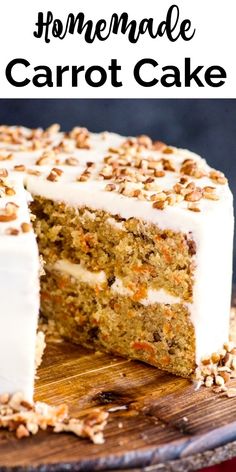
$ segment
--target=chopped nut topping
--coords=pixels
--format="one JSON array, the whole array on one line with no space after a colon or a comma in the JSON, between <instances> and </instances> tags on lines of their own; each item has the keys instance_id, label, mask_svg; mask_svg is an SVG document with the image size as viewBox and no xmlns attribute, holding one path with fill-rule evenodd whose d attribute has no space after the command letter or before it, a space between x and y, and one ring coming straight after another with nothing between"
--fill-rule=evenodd
<instances>
[{"instance_id":1,"label":"chopped nut topping","mask_svg":"<svg viewBox=\"0 0 236 472\"><path fill-rule=\"evenodd\" d=\"M58 168L54 168L56 167L52 168L51 172L55 173L59 176L61 176L63 174L63 170L62 170Z\"/></svg>"},{"instance_id":2,"label":"chopped nut topping","mask_svg":"<svg viewBox=\"0 0 236 472\"><path fill-rule=\"evenodd\" d=\"M160 141L154 141L152 144L153 151L154 150L158 151L163 152L163 151L166 147L166 144Z\"/></svg>"},{"instance_id":3,"label":"chopped nut topping","mask_svg":"<svg viewBox=\"0 0 236 472\"><path fill-rule=\"evenodd\" d=\"M193 204L189 204L188 206L188 210L195 212L201 212L201 210L197 205Z\"/></svg>"},{"instance_id":4,"label":"chopped nut topping","mask_svg":"<svg viewBox=\"0 0 236 472\"><path fill-rule=\"evenodd\" d=\"M106 191L112 191L116 190L116 185L114 184L107 184L105 188Z\"/></svg>"},{"instance_id":5,"label":"chopped nut topping","mask_svg":"<svg viewBox=\"0 0 236 472\"><path fill-rule=\"evenodd\" d=\"M77 179L77 181L84 182L85 182L89 179L91 175L89 171L85 170Z\"/></svg>"},{"instance_id":6,"label":"chopped nut topping","mask_svg":"<svg viewBox=\"0 0 236 472\"><path fill-rule=\"evenodd\" d=\"M2 399L0 406L0 427L15 432L17 438L21 439L28 436L37 434L40 429L44 430L49 429L55 433L68 432L72 433L81 438L89 438L95 444L104 444L103 431L107 423L108 413L99 409L95 409L85 417L81 419L70 418L68 414L68 410L67 406L63 404L58 406L51 406L45 403L39 402L31 404L24 399L23 395L19 392L11 396L8 394L1 395L0 400Z\"/></svg>"},{"instance_id":7,"label":"chopped nut topping","mask_svg":"<svg viewBox=\"0 0 236 472\"><path fill-rule=\"evenodd\" d=\"M31 231L32 229L32 225L26 222L24 222L21 224L21 228L23 233L27 233Z\"/></svg>"},{"instance_id":8,"label":"chopped nut topping","mask_svg":"<svg viewBox=\"0 0 236 472\"><path fill-rule=\"evenodd\" d=\"M168 159L162 159L163 167L164 171L168 171L175 172L176 170L172 162Z\"/></svg>"},{"instance_id":9,"label":"chopped nut topping","mask_svg":"<svg viewBox=\"0 0 236 472\"><path fill-rule=\"evenodd\" d=\"M54 182L59 180L58 177L58 175L54 172L50 172L48 176L47 175L47 180Z\"/></svg>"},{"instance_id":10,"label":"chopped nut topping","mask_svg":"<svg viewBox=\"0 0 236 472\"><path fill-rule=\"evenodd\" d=\"M85 128L76 127L72 129L72 130L69 134L69 136L70 138L75 140L76 146L77 148L84 149L88 149L91 147L90 144L90 135L89 131Z\"/></svg>"},{"instance_id":11,"label":"chopped nut topping","mask_svg":"<svg viewBox=\"0 0 236 472\"><path fill-rule=\"evenodd\" d=\"M155 201L152 206L153 206L153 208L161 210L163 210L168 206L168 202L165 200L161 201Z\"/></svg>"},{"instance_id":12,"label":"chopped nut topping","mask_svg":"<svg viewBox=\"0 0 236 472\"><path fill-rule=\"evenodd\" d=\"M21 164L22 165L15 165L14 168L15 171L24 172L26 169L25 165Z\"/></svg>"},{"instance_id":13,"label":"chopped nut topping","mask_svg":"<svg viewBox=\"0 0 236 472\"><path fill-rule=\"evenodd\" d=\"M227 180L222 172L214 170L212 170L211 172L210 170L209 176L212 181L218 184L219 184L223 185L227 183Z\"/></svg>"},{"instance_id":14,"label":"chopped nut topping","mask_svg":"<svg viewBox=\"0 0 236 472\"><path fill-rule=\"evenodd\" d=\"M219 200L219 197L215 194L211 192L208 192L204 191L203 194L203 198L210 200L214 200L215 201Z\"/></svg>"},{"instance_id":15,"label":"chopped nut topping","mask_svg":"<svg viewBox=\"0 0 236 472\"><path fill-rule=\"evenodd\" d=\"M9 154L5 156L6 155L2 156L4 155L0 155L0 161L12 160L13 158L13 154Z\"/></svg>"},{"instance_id":16,"label":"chopped nut topping","mask_svg":"<svg viewBox=\"0 0 236 472\"><path fill-rule=\"evenodd\" d=\"M227 396L231 397L231 394L228 395L228 391L232 390L226 386L231 378L235 378L236 370L236 356L235 345L231 342L227 342L222 349L208 357L202 358L199 366L196 370L196 380L207 387L214 387L215 394L216 393L226 392ZM232 396L235 396L233 391Z\"/></svg>"},{"instance_id":17,"label":"chopped nut topping","mask_svg":"<svg viewBox=\"0 0 236 472\"><path fill-rule=\"evenodd\" d=\"M78 166L79 162L77 158L73 157L69 157L71 158L67 158L65 161L65 164L71 166Z\"/></svg>"},{"instance_id":18,"label":"chopped nut topping","mask_svg":"<svg viewBox=\"0 0 236 472\"><path fill-rule=\"evenodd\" d=\"M53 163L55 163L56 155L54 151L47 151L42 154L42 155L38 160L37 158L36 165L44 166L42 165L49 165Z\"/></svg>"},{"instance_id":19,"label":"chopped nut topping","mask_svg":"<svg viewBox=\"0 0 236 472\"><path fill-rule=\"evenodd\" d=\"M91 161L87 161L89 162L86 162L86 166L89 168L91 168L95 166L95 163Z\"/></svg>"},{"instance_id":20,"label":"chopped nut topping","mask_svg":"<svg viewBox=\"0 0 236 472\"><path fill-rule=\"evenodd\" d=\"M57 134L60 130L60 125L58 124L53 124L49 126L45 131L47 134L52 135Z\"/></svg>"},{"instance_id":21,"label":"chopped nut topping","mask_svg":"<svg viewBox=\"0 0 236 472\"><path fill-rule=\"evenodd\" d=\"M6 196L14 196L16 193L14 189L10 187L6 187L5 190L5 191Z\"/></svg>"},{"instance_id":22,"label":"chopped nut topping","mask_svg":"<svg viewBox=\"0 0 236 472\"><path fill-rule=\"evenodd\" d=\"M205 174L203 170L201 169L200 168L197 162L196 162L192 159L186 159L183 163L180 169L180 172L186 175L188 175L198 179L204 176Z\"/></svg>"},{"instance_id":23,"label":"chopped nut topping","mask_svg":"<svg viewBox=\"0 0 236 472\"><path fill-rule=\"evenodd\" d=\"M30 175L39 176L43 174L39 171L34 169L27 169L27 173Z\"/></svg>"},{"instance_id":24,"label":"chopped nut topping","mask_svg":"<svg viewBox=\"0 0 236 472\"><path fill-rule=\"evenodd\" d=\"M189 202L199 202L197 201L201 200L202 196L202 192L200 188L196 188L195 190L191 192L186 195L185 196L185 200Z\"/></svg>"},{"instance_id":25,"label":"chopped nut topping","mask_svg":"<svg viewBox=\"0 0 236 472\"><path fill-rule=\"evenodd\" d=\"M15 236L19 235L20 231L16 228L7 228L5 232L8 236L9 235Z\"/></svg>"},{"instance_id":26,"label":"chopped nut topping","mask_svg":"<svg viewBox=\"0 0 236 472\"><path fill-rule=\"evenodd\" d=\"M164 170L156 170L154 171L154 175L156 178L160 178L165 176L166 174Z\"/></svg>"},{"instance_id":27,"label":"chopped nut topping","mask_svg":"<svg viewBox=\"0 0 236 472\"><path fill-rule=\"evenodd\" d=\"M5 168L1 169L0 170L0 178L6 178L8 176L8 172L7 169L3 169Z\"/></svg>"},{"instance_id":28,"label":"chopped nut topping","mask_svg":"<svg viewBox=\"0 0 236 472\"><path fill-rule=\"evenodd\" d=\"M15 203L11 202L8 202L5 207L6 208L0 209L0 222L8 222L13 221L17 219L17 213L18 207Z\"/></svg>"},{"instance_id":29,"label":"chopped nut topping","mask_svg":"<svg viewBox=\"0 0 236 472\"><path fill-rule=\"evenodd\" d=\"M173 149L169 147L165 147L165 150L164 148L162 152L165 154L171 154L175 151Z\"/></svg>"},{"instance_id":30,"label":"chopped nut topping","mask_svg":"<svg viewBox=\"0 0 236 472\"><path fill-rule=\"evenodd\" d=\"M52 168L52 169L48 176L47 175L47 180L54 182L58 181L60 176L64 173L63 172L61 169L56 168Z\"/></svg>"}]
</instances>

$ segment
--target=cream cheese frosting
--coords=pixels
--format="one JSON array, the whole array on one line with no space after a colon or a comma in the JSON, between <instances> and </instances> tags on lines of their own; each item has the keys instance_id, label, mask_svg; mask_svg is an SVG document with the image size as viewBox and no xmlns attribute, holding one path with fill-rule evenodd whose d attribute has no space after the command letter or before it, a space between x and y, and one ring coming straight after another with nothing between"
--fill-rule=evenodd
<instances>
[{"instance_id":1,"label":"cream cheese frosting","mask_svg":"<svg viewBox=\"0 0 236 472\"><path fill-rule=\"evenodd\" d=\"M32 401L33 396L35 369L34 362L39 306L39 260L36 239L30 227L30 220L27 205L27 195L21 181L10 178L4 181L15 194L10 196L1 196L0 201L0 294L1 305L0 328L0 393L23 391L26 400ZM1 179L1 185L3 184L3 179Z\"/></svg>"}]
</instances>

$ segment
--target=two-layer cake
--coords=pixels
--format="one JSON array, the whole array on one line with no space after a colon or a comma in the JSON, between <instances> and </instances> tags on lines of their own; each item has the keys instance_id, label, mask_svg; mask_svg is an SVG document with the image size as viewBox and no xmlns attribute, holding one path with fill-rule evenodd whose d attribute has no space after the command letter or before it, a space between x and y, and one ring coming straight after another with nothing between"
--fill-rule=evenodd
<instances>
[{"instance_id":1,"label":"two-layer cake","mask_svg":"<svg viewBox=\"0 0 236 472\"><path fill-rule=\"evenodd\" d=\"M68 133L61 133L56 125L46 130L0 127L2 174L10 173L2 177L2 185L15 189L11 180L19 182L19 193L6 195L0 200L3 215L17 203L17 219L0 223L1 243L0 268L4 267L0 291L6 302L2 319L1 337L6 340L14 368L5 371L1 363L0 374L8 379L2 390L23 390L29 397L31 390L26 384L33 386L32 361L34 349L38 301L37 252L33 232L24 233L22 224L29 221L26 202L27 190L33 199L30 206L35 218L33 223L40 252L45 262L45 274L41 278L41 309L44 316L55 320L59 333L76 343L146 362L179 375L192 376L201 358L219 350L228 339L232 268L233 211L231 193L224 174L209 167L203 159L189 151L173 148L144 136L136 138L126 138L110 133L93 134L82 128L75 128ZM16 387L14 383L14 369L27 373L27 381L22 377ZM13 288L4 274L12 271L15 282ZM25 303L16 302L24 294ZM5 322L11 318L11 328ZM17 354L22 346L22 358Z\"/></svg>"}]
</instances>

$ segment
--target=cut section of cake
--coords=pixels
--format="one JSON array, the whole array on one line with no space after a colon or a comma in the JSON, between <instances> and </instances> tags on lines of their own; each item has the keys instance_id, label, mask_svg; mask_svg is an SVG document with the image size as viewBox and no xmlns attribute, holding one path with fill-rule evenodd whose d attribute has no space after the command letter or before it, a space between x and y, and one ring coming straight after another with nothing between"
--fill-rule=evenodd
<instances>
[{"instance_id":1,"label":"cut section of cake","mask_svg":"<svg viewBox=\"0 0 236 472\"><path fill-rule=\"evenodd\" d=\"M219 350L228 339L232 272L233 217L232 196L226 179L222 173L209 167L206 162L194 153L168 146L145 136L127 138L111 133L93 134L82 128L75 128L68 133L61 133L58 126L54 125L46 130L0 127L0 138L4 167L23 176L26 188L33 198L30 208L35 216L34 226L39 248L45 263L45 274L41 279L41 311L46 318L53 319L61 335L74 343L145 362L178 375L191 376L202 358ZM32 297L36 294L37 281L32 279Z\"/></svg>"},{"instance_id":2,"label":"cut section of cake","mask_svg":"<svg viewBox=\"0 0 236 472\"><path fill-rule=\"evenodd\" d=\"M61 334L76 343L146 362L173 373L185 376L191 375L202 357L217 351L228 338L231 289L233 224L232 196L223 174L210 168L203 159L189 151L173 148L145 137L127 139L113 134L88 134L85 148L75 148L69 159L63 153L56 154L59 164L49 169L42 166L39 175L27 175L26 184L34 199L32 210L36 217L35 229L41 253L46 263L46 274L41 281L41 308L44 315L55 320ZM75 135L66 138L71 150L76 134L74 130Z\"/></svg>"}]
</instances>

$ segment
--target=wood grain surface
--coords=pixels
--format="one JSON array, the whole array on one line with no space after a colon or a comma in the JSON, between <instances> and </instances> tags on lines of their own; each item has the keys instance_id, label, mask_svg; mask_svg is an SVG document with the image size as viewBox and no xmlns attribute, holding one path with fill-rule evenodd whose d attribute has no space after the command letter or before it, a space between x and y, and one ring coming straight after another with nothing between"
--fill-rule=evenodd
<instances>
[{"instance_id":1,"label":"wood grain surface","mask_svg":"<svg viewBox=\"0 0 236 472\"><path fill-rule=\"evenodd\" d=\"M113 357L87 350L68 343L51 343L47 345L46 352L36 385L35 399L54 404L67 403L73 416L81 417L96 406L111 411L109 421L105 431L106 442L103 446L91 444L88 440L82 440L67 434L53 434L49 432L41 432L36 436L17 441L11 433L0 432L0 471L55 471L127 470L153 472L164 472L168 471L185 472L223 461L236 455L236 398L230 399L221 394L216 394L205 388L195 391L192 383L186 379L178 378L141 363ZM232 381L231 385L236 387L236 381Z\"/></svg>"}]
</instances>

